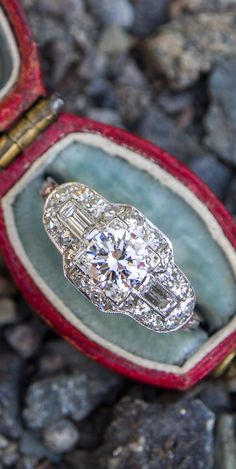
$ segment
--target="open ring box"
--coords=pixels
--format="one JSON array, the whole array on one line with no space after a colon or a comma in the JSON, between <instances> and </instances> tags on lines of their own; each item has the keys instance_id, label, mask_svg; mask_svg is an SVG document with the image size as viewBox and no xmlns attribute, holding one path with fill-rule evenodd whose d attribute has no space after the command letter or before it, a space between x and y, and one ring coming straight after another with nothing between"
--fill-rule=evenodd
<instances>
[{"instance_id":1,"label":"open ring box","mask_svg":"<svg viewBox=\"0 0 236 469\"><path fill-rule=\"evenodd\" d=\"M3 168L0 173L0 240L3 253L18 285L33 308L61 335L71 343L96 360L129 377L156 385L181 389L188 388L212 371L236 348L236 281L236 228L233 219L204 183L175 159L157 147L121 130L72 115L62 113L54 119L53 124L47 114L47 106L41 106L43 97L47 95L42 79L36 47L21 8L17 0L0 0L0 129L1 133L0 158ZM58 181L80 181L95 189L112 202L132 204L138 208L170 238L173 243L176 262L186 274L195 288L198 308L203 319L201 326L194 331L158 334L148 330L126 316L101 313L64 279L60 254L53 247L44 230L41 220L43 202L39 192L43 181L48 174ZM47 122L47 126L41 127L42 121ZM37 120L30 119L36 114Z\"/></svg>"}]
</instances>

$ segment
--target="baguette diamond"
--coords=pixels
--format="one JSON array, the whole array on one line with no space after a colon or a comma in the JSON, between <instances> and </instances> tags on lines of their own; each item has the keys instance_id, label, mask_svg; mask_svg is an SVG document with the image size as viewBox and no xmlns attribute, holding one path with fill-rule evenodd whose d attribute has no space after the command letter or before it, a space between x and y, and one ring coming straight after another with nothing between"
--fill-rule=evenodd
<instances>
[{"instance_id":1,"label":"baguette diamond","mask_svg":"<svg viewBox=\"0 0 236 469\"><path fill-rule=\"evenodd\" d=\"M146 327L157 332L167 332L179 329L186 325L192 316L195 304L195 295L193 289L185 276L175 264L172 246L168 238L141 213L133 207L127 205L111 204L95 191L80 183L66 183L53 189L46 200L43 213L43 222L47 233L63 257L63 267L66 278L95 305L103 312L122 313L131 317Z\"/></svg>"}]
</instances>

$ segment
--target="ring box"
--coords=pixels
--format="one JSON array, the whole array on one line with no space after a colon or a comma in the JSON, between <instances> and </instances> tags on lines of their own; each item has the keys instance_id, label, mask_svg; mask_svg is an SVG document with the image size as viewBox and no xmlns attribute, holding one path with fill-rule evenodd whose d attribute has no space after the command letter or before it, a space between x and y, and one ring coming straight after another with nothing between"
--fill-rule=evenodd
<instances>
[{"instance_id":1,"label":"ring box","mask_svg":"<svg viewBox=\"0 0 236 469\"><path fill-rule=\"evenodd\" d=\"M43 83L37 49L18 0L0 0L0 168L0 239L2 251L19 287L33 308L62 336L86 354L103 364L131 378L159 386L181 389L187 389L211 372L236 348L236 290L235 286L236 262L236 228L234 220L206 185L181 163L159 148L122 130L73 115L59 112L60 99L48 97ZM60 182L71 181L80 181L94 188L112 202L132 204L139 209L172 240L176 262L189 278L196 291L198 308L203 320L201 326L194 331L157 334L144 328L126 316L101 313L76 291L63 277L61 257L48 239L41 221L43 203L40 192L43 181L49 175Z\"/></svg>"}]
</instances>

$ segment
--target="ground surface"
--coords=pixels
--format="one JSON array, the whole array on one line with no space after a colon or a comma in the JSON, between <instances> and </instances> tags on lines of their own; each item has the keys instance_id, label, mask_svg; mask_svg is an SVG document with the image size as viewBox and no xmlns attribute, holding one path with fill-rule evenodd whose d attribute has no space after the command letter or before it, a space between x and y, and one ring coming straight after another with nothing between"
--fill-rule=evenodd
<instances>
[{"instance_id":1,"label":"ground surface","mask_svg":"<svg viewBox=\"0 0 236 469\"><path fill-rule=\"evenodd\" d=\"M158 144L181 159L204 179L232 213L236 215L236 4L236 0L159 0L62 0L24 0L24 6L40 48L46 83L50 92L57 90L66 100L66 110L125 128ZM1 258L0 270L0 468L35 469L65 468L86 469L178 469L222 468L231 469L236 468L236 381L232 379L208 380L186 393L159 390L122 379L80 355L50 330L29 308L13 284Z\"/></svg>"}]
</instances>

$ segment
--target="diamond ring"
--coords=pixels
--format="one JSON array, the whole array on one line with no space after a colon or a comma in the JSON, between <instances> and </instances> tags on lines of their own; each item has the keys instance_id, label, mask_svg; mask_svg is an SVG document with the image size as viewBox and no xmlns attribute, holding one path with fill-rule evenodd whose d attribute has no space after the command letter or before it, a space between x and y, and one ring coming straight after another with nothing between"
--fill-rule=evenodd
<instances>
[{"instance_id":1,"label":"diamond ring","mask_svg":"<svg viewBox=\"0 0 236 469\"><path fill-rule=\"evenodd\" d=\"M169 239L138 210L132 206L128 205L110 203L100 194L83 184L73 182L57 185L53 180L47 180L42 190L42 194L46 200L43 211L43 224L48 235L63 257L64 276L84 295L103 312L121 313L129 316L144 326L154 331L163 333L197 326L199 321L194 311L195 301L195 296L193 288L187 278L174 262L173 248Z\"/></svg>"}]
</instances>

